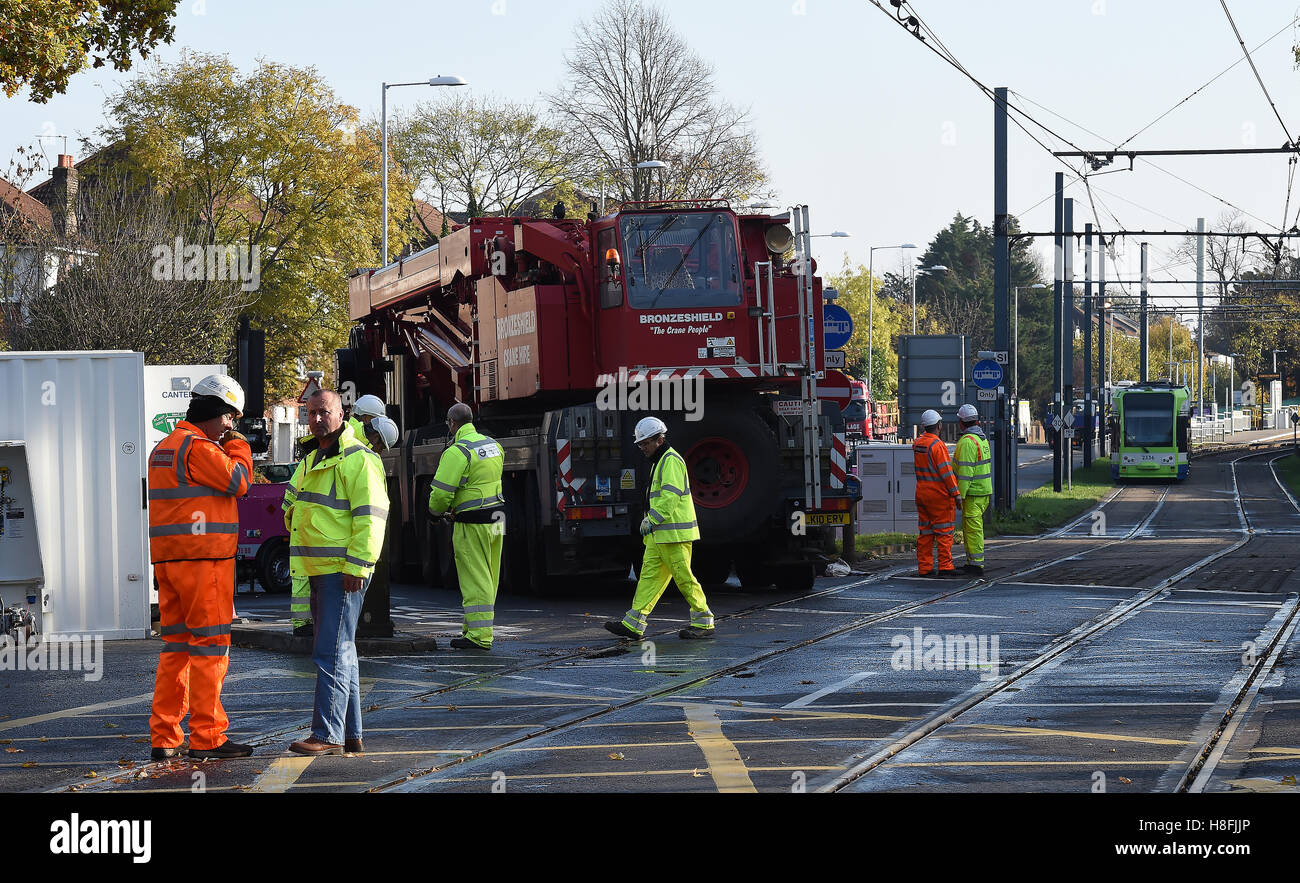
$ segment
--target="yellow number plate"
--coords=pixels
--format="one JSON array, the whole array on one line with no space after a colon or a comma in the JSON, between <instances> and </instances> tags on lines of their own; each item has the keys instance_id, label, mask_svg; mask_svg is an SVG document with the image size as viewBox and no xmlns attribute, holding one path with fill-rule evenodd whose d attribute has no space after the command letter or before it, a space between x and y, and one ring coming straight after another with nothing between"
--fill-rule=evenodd
<instances>
[{"instance_id":1,"label":"yellow number plate","mask_svg":"<svg viewBox=\"0 0 1300 883\"><path fill-rule=\"evenodd\" d=\"M812 526L849 525L849 515L846 511L845 513L810 513L805 516L806 524Z\"/></svg>"}]
</instances>

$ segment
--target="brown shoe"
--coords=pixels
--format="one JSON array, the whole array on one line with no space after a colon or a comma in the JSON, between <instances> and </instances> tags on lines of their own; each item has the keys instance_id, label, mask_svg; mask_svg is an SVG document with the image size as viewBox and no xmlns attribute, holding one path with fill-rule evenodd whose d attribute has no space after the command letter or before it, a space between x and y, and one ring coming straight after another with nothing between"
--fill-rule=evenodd
<instances>
[{"instance_id":1,"label":"brown shoe","mask_svg":"<svg viewBox=\"0 0 1300 883\"><path fill-rule=\"evenodd\" d=\"M348 753L364 753L364 746L361 738L350 738L345 740L345 751Z\"/></svg>"},{"instance_id":2,"label":"brown shoe","mask_svg":"<svg viewBox=\"0 0 1300 883\"><path fill-rule=\"evenodd\" d=\"M289 750L295 753L308 756L339 755L343 753L345 746L335 743L330 743L322 741L313 736L305 740L293 743L289 746Z\"/></svg>"}]
</instances>

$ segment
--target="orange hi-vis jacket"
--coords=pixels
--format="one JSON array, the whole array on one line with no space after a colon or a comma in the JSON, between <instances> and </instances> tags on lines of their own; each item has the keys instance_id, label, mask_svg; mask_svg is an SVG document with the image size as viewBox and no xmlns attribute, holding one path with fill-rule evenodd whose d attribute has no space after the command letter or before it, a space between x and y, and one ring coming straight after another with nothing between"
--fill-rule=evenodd
<instances>
[{"instance_id":1,"label":"orange hi-vis jacket","mask_svg":"<svg viewBox=\"0 0 1300 883\"><path fill-rule=\"evenodd\" d=\"M935 433L925 432L913 443L914 463L916 482L916 497L918 501L931 504L940 503L948 498L960 499L961 495L948 451L943 441Z\"/></svg>"},{"instance_id":2,"label":"orange hi-vis jacket","mask_svg":"<svg viewBox=\"0 0 1300 883\"><path fill-rule=\"evenodd\" d=\"M232 559L236 554L239 535L238 499L249 491L253 469L250 446L244 441L232 438L223 446L209 439L191 423L182 420L173 432L157 445L150 454L148 480L151 561L155 564L174 561Z\"/></svg>"}]
</instances>

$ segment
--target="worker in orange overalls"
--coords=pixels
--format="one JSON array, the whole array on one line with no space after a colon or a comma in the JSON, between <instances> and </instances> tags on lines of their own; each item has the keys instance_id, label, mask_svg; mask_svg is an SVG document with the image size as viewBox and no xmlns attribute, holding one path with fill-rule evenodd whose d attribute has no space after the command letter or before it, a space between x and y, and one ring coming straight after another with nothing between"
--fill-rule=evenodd
<instances>
[{"instance_id":1,"label":"worker in orange overalls","mask_svg":"<svg viewBox=\"0 0 1300 883\"><path fill-rule=\"evenodd\" d=\"M957 505L962 501L960 492L946 445L937 435L942 416L932 408L923 412L922 421L925 431L913 444L919 531L917 550L919 577L955 578L959 575L954 567L951 550ZM936 546L938 554L937 569L933 559Z\"/></svg>"},{"instance_id":2,"label":"worker in orange overalls","mask_svg":"<svg viewBox=\"0 0 1300 883\"><path fill-rule=\"evenodd\" d=\"M184 736L180 725L188 710L190 718L189 757L199 759L251 756L253 749L225 738L228 720L219 698L227 670L234 608L235 558L239 534L237 499L249 491L253 467L250 447L244 436L234 430L234 419L242 413L246 397L238 384L225 375L210 375L194 386L186 417L150 454L148 475L151 558L158 586L161 636L164 642L157 669L150 722L151 758L161 760L178 755Z\"/></svg>"}]
</instances>

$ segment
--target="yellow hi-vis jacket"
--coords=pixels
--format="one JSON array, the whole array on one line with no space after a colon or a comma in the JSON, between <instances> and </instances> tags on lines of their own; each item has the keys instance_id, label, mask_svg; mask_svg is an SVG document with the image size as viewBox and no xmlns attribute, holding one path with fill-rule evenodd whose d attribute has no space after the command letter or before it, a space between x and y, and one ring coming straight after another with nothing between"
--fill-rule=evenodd
<instances>
[{"instance_id":1,"label":"yellow hi-vis jacket","mask_svg":"<svg viewBox=\"0 0 1300 883\"><path fill-rule=\"evenodd\" d=\"M690 542L700 538L685 461L673 448L665 447L657 460L652 465L647 501L651 532L648 539L658 543Z\"/></svg>"},{"instance_id":2,"label":"yellow hi-vis jacket","mask_svg":"<svg viewBox=\"0 0 1300 883\"><path fill-rule=\"evenodd\" d=\"M966 430L959 440L954 454L954 464L959 490L963 496L992 496L992 466L990 445L981 428L977 425Z\"/></svg>"},{"instance_id":3,"label":"yellow hi-vis jacket","mask_svg":"<svg viewBox=\"0 0 1300 883\"><path fill-rule=\"evenodd\" d=\"M353 429L357 442L369 448L371 447L368 437L367 438L365 425L357 416L353 416L348 419L347 424Z\"/></svg>"},{"instance_id":4,"label":"yellow hi-vis jacket","mask_svg":"<svg viewBox=\"0 0 1300 883\"><path fill-rule=\"evenodd\" d=\"M476 431L472 423L467 423L458 430L451 446L444 450L439 460L428 503L430 512L440 514L450 510L454 517L472 511L502 506L505 501L502 491L502 478L504 463L504 452L496 441Z\"/></svg>"},{"instance_id":5,"label":"yellow hi-vis jacket","mask_svg":"<svg viewBox=\"0 0 1300 883\"><path fill-rule=\"evenodd\" d=\"M310 576L338 573L365 578L370 576L381 551L389 505L382 460L373 451L359 443L351 427L346 424L339 437L337 452L322 459L320 450L311 452L298 465L286 491L283 505L286 527L289 532L291 573Z\"/></svg>"}]
</instances>

